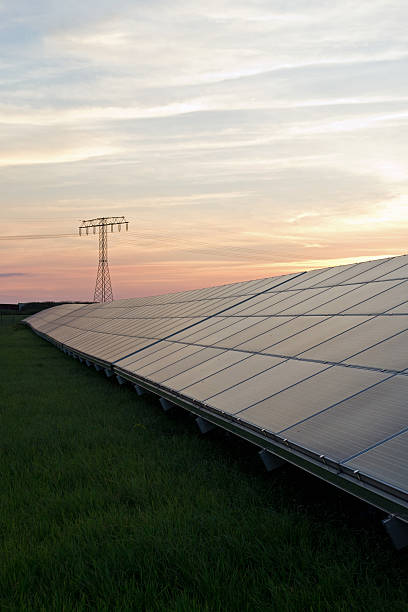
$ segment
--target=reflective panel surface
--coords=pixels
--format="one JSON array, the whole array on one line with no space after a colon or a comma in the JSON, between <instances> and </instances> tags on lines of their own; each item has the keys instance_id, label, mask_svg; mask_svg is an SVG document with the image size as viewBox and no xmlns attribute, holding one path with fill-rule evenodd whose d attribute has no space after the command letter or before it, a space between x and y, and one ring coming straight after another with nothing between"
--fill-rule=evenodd
<instances>
[{"instance_id":1,"label":"reflective panel surface","mask_svg":"<svg viewBox=\"0 0 408 612\"><path fill-rule=\"evenodd\" d=\"M271 438L290 442L308 461L312 453L319 459L326 456L336 463L368 475L372 481L395 488L395 495L408 494L408 408L408 255L269 278L258 279L170 294L126 299L104 304L62 304L27 318L27 322L36 332L64 348L103 363L125 378L176 399L185 406L196 406L251 431L267 432Z\"/></svg>"}]
</instances>

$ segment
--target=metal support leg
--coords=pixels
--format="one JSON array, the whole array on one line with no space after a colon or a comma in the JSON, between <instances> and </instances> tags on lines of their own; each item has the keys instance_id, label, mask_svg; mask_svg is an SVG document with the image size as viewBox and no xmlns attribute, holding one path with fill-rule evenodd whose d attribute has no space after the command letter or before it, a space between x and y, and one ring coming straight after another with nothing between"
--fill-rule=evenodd
<instances>
[{"instance_id":1,"label":"metal support leg","mask_svg":"<svg viewBox=\"0 0 408 612\"><path fill-rule=\"evenodd\" d=\"M125 379L123 379L120 375L116 375L117 383L118 381L119 385L123 385L126 382Z\"/></svg>"},{"instance_id":2,"label":"metal support leg","mask_svg":"<svg viewBox=\"0 0 408 612\"><path fill-rule=\"evenodd\" d=\"M145 391L143 388L136 384L134 384L134 388L138 396L144 395Z\"/></svg>"},{"instance_id":3,"label":"metal support leg","mask_svg":"<svg viewBox=\"0 0 408 612\"><path fill-rule=\"evenodd\" d=\"M167 412L168 411L175 406L175 405L164 398L160 398L160 403L163 409L163 411Z\"/></svg>"},{"instance_id":4,"label":"metal support leg","mask_svg":"<svg viewBox=\"0 0 408 612\"><path fill-rule=\"evenodd\" d=\"M382 522L396 550L400 550L408 545L408 524L396 517L391 515L382 521Z\"/></svg>"},{"instance_id":5,"label":"metal support leg","mask_svg":"<svg viewBox=\"0 0 408 612\"><path fill-rule=\"evenodd\" d=\"M285 464L285 461L281 459L272 453L262 448L258 453L267 471L271 472L281 467Z\"/></svg>"},{"instance_id":6,"label":"metal support leg","mask_svg":"<svg viewBox=\"0 0 408 612\"><path fill-rule=\"evenodd\" d=\"M200 431L200 433L205 434L217 428L216 427L213 423L212 423L201 417L197 417L195 420L198 427Z\"/></svg>"},{"instance_id":7,"label":"metal support leg","mask_svg":"<svg viewBox=\"0 0 408 612\"><path fill-rule=\"evenodd\" d=\"M98 364L94 363L94 367L96 371L100 371L101 369L101 368Z\"/></svg>"},{"instance_id":8,"label":"metal support leg","mask_svg":"<svg viewBox=\"0 0 408 612\"><path fill-rule=\"evenodd\" d=\"M108 378L112 376L113 374L113 372L107 368L105 368L105 373Z\"/></svg>"},{"instance_id":9,"label":"metal support leg","mask_svg":"<svg viewBox=\"0 0 408 612\"><path fill-rule=\"evenodd\" d=\"M91 366L91 362L89 360L85 360L86 365L89 367Z\"/></svg>"}]
</instances>

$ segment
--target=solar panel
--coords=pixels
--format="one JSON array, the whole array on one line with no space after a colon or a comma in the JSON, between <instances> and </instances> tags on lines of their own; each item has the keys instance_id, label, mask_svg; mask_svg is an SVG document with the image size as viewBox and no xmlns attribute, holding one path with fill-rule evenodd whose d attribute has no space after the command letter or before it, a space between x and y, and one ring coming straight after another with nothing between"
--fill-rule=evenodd
<instances>
[{"instance_id":1,"label":"solar panel","mask_svg":"<svg viewBox=\"0 0 408 612\"><path fill-rule=\"evenodd\" d=\"M255 337L266 334L273 335L283 322L281 319L270 317L251 317L246 320L247 324L245 328L235 333L230 327L226 326L224 335L219 333L217 338L215 340L215 344L227 348L235 348ZM211 338L207 337L199 341L203 344L211 343Z\"/></svg>"},{"instance_id":2,"label":"solar panel","mask_svg":"<svg viewBox=\"0 0 408 612\"><path fill-rule=\"evenodd\" d=\"M225 407L228 402L228 398L218 401L219 395L229 389L233 391L237 386L247 383L252 389L252 384L258 375L269 370L283 361L282 359L261 355L249 355L245 353L236 352L241 358L239 362L210 376L204 378L199 382L183 389L183 395L206 402L213 397L213 401L208 403L213 406L215 405L222 410L230 412L235 412L235 405L228 411ZM221 403L223 403L223 407L221 408Z\"/></svg>"},{"instance_id":3,"label":"solar panel","mask_svg":"<svg viewBox=\"0 0 408 612\"><path fill-rule=\"evenodd\" d=\"M331 366L320 373L255 404L241 413L241 417L262 425L277 433L281 433L299 423L326 410L330 406L335 405L385 379L387 375L383 373L367 371L358 369L335 366Z\"/></svg>"},{"instance_id":4,"label":"solar panel","mask_svg":"<svg viewBox=\"0 0 408 612\"><path fill-rule=\"evenodd\" d=\"M285 436L300 444L341 462L371 446L380 442L394 433L402 430L407 424L406 398L408 391L408 377L402 376L396 376L387 379L368 389L332 407L312 416L299 425L295 425L285 430Z\"/></svg>"},{"instance_id":5,"label":"solar panel","mask_svg":"<svg viewBox=\"0 0 408 612\"><path fill-rule=\"evenodd\" d=\"M193 385L193 383L202 382L211 376L220 374L228 369L228 374L231 375L229 368L239 362L251 359L247 354L236 351L221 351L218 355L208 358L195 366L184 369L179 373L169 372L168 370L164 373L166 377L162 379L166 384L170 385L172 389L178 390L182 390ZM189 391L186 393L194 398L194 392ZM216 389L214 380L212 385L212 390ZM251 367L251 363L248 365Z\"/></svg>"},{"instance_id":6,"label":"solar panel","mask_svg":"<svg viewBox=\"0 0 408 612\"><path fill-rule=\"evenodd\" d=\"M292 325L281 328L283 333L272 339L278 341L261 348L262 352L271 352L283 354L290 356L303 355L303 353L312 348L327 342L329 338L336 338L342 336L346 331L351 330L359 325L368 319L365 317L347 317L341 316L327 317L308 317L307 315L296 319L305 323L305 328L288 335L287 334L295 329ZM320 353L318 359L322 359ZM251 347L251 342L247 344Z\"/></svg>"},{"instance_id":7,"label":"solar panel","mask_svg":"<svg viewBox=\"0 0 408 612\"><path fill-rule=\"evenodd\" d=\"M96 363L101 362L118 374L250 440L323 477L348 490L356 491L384 509L397 508L400 517L408 521L408 413L406 407L408 374L408 255L272 278L261 279L159 296L119 300L110 304L66 305L53 308L28 318L27 323L44 337Z\"/></svg>"},{"instance_id":8,"label":"solar panel","mask_svg":"<svg viewBox=\"0 0 408 612\"><path fill-rule=\"evenodd\" d=\"M378 343L383 341L406 329L408 324L408 318L404 317L379 316L368 319L362 319L361 322L356 324L356 317L351 317L353 326L349 329L335 335L331 338L316 344L314 347L301 353L301 357L309 359L317 359L332 362L341 362L354 355L356 356L369 347L376 347ZM380 356L381 362L376 365L381 368L386 368L390 365L391 353L384 362L384 355ZM348 322L350 317L335 317L339 320L342 319ZM331 331L336 331L335 327ZM361 364L361 360L356 361Z\"/></svg>"},{"instance_id":9,"label":"solar panel","mask_svg":"<svg viewBox=\"0 0 408 612\"><path fill-rule=\"evenodd\" d=\"M406 370L407 366L407 352L408 332L404 331L396 334L390 338L379 343L365 350L360 351L357 355L348 358L345 363L362 367L385 369L393 371L393 370L402 372ZM384 357L386 354L386 362L384 365ZM404 325L407 325L407 320Z\"/></svg>"},{"instance_id":10,"label":"solar panel","mask_svg":"<svg viewBox=\"0 0 408 612\"><path fill-rule=\"evenodd\" d=\"M376 444L367 450L357 454L352 458L344 462L344 465L354 470L365 472L370 476L379 479L393 487L406 491L406 484L408 480L408 461L401 461L401 458L406 458L408 454L408 432L405 428L402 433L398 433L385 440L380 444Z\"/></svg>"}]
</instances>

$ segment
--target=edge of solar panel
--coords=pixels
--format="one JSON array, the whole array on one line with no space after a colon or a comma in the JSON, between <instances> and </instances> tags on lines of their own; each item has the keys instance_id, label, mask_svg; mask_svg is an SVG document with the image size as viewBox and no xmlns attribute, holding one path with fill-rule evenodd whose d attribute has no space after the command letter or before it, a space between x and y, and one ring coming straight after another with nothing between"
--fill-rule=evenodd
<instances>
[{"instance_id":1,"label":"edge of solar panel","mask_svg":"<svg viewBox=\"0 0 408 612\"><path fill-rule=\"evenodd\" d=\"M405 359L404 345L408 327L408 255L300 273L144 298L119 300L109 304L69 304L57 306L28 317L24 321L34 332L71 355L103 367L113 373L154 393L312 473L338 487L408 522L408 470L402 464L401 449L408 439L408 417L400 399L408 380L408 364ZM329 378L362 378L366 381L339 401L333 401L324 409L315 411L279 430L263 422L262 406L275 401L282 412L286 398L302 396L302 389L320 390L317 382L323 374ZM238 370L237 379L231 386L206 397L195 397L188 389L205 385L222 372ZM330 429L351 427L356 423L362 430L366 446L360 449L351 432L337 443ZM269 390L270 372L279 367L278 379L287 377L286 387ZM251 376L239 375L241 363L249 359L259 362ZM382 393L391 406L386 415L371 397ZM222 361L227 356L226 368L212 371L209 366ZM190 375L190 383L179 388L171 380L188 380ZM191 372L207 374L201 379L193 380ZM277 340L262 348L262 339ZM298 372L294 378L288 375L291 369ZM372 426L370 409L377 420ZM353 347L349 356L343 346ZM386 476L380 478L380 467Z\"/></svg>"}]
</instances>

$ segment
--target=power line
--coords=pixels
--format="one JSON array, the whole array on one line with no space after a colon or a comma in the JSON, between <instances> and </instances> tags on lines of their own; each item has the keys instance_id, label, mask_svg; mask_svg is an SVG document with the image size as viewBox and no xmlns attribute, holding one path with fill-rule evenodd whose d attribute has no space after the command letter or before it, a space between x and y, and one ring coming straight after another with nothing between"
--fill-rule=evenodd
<instances>
[{"instance_id":1,"label":"power line","mask_svg":"<svg viewBox=\"0 0 408 612\"><path fill-rule=\"evenodd\" d=\"M181 249L186 252L193 252L199 250L201 255L222 256L230 256L240 259L252 260L254 258L267 258L270 254L270 250L266 248L261 248L256 246L224 245L215 245L208 242L194 240L189 243L185 242ZM180 238L175 236L154 236L143 234L139 234L136 240L126 240L121 243L121 246L127 246L140 245L144 241L148 243L148 247L162 249L176 247L180 247ZM28 235L0 236L0 242L28 240L35 240L71 238L77 236L77 234L50 234L42 235Z\"/></svg>"},{"instance_id":2,"label":"power line","mask_svg":"<svg viewBox=\"0 0 408 612\"><path fill-rule=\"evenodd\" d=\"M224 245L215 245L205 241L192 239L189 241L183 240L182 250L188 252L200 250L201 254L224 256L232 256L239 259L249 259L266 257L270 256L270 250L266 247L261 247L256 245L246 246L228 244ZM147 246L154 248L163 248L175 246L180 247L181 242L180 237L165 234L151 233L137 233L129 232L129 237L120 244L126 246L140 245L141 241L145 241L151 244ZM42 234L10 235L0 236L0 241L40 240L72 238L77 237L77 234L65 233L67 234ZM135 239L131 240L134 235Z\"/></svg>"},{"instance_id":3,"label":"power line","mask_svg":"<svg viewBox=\"0 0 408 612\"><path fill-rule=\"evenodd\" d=\"M76 234L39 234L17 235L10 235L0 236L0 241L17 240L23 240L52 239L59 238L76 237Z\"/></svg>"}]
</instances>

